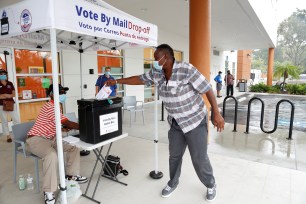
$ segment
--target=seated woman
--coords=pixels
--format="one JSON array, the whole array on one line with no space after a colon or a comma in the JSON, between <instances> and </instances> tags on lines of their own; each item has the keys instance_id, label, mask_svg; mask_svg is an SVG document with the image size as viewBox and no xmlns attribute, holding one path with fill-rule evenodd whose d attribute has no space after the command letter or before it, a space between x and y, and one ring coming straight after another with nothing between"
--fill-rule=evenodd
<instances>
[{"instance_id":1,"label":"seated woman","mask_svg":"<svg viewBox=\"0 0 306 204\"><path fill-rule=\"evenodd\" d=\"M57 176L58 166L57 155L56 132L56 128L54 108L53 91L53 86L49 86L49 95L51 100L42 107L36 121L34 125L29 132L26 142L29 146L29 150L34 154L42 158L43 162L43 188L45 199L45 204L54 204L55 202L54 192L57 190ZM63 144L63 151L67 153L66 172L66 179L73 179L79 183L83 183L87 182L87 178L79 175L80 167L80 151L77 147L67 144ZM79 129L79 124L68 120L61 112L61 123L65 126L70 129ZM59 84L60 103L63 103L66 98L66 92L70 88L63 87Z\"/></svg>"}]
</instances>

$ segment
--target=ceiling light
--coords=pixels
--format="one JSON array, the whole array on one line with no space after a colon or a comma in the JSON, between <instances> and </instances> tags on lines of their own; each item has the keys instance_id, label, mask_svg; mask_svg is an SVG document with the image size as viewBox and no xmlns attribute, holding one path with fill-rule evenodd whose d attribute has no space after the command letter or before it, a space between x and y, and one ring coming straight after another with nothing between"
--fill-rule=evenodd
<instances>
[{"instance_id":1,"label":"ceiling light","mask_svg":"<svg viewBox=\"0 0 306 204\"><path fill-rule=\"evenodd\" d=\"M76 45L76 42L73 40L72 39L69 43L69 45Z\"/></svg>"}]
</instances>

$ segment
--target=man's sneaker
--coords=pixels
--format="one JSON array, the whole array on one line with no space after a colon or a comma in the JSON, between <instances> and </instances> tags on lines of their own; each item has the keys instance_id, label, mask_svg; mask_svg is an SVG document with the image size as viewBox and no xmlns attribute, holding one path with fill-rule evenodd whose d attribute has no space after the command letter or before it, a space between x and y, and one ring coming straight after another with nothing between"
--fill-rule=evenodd
<instances>
[{"instance_id":1,"label":"man's sneaker","mask_svg":"<svg viewBox=\"0 0 306 204\"><path fill-rule=\"evenodd\" d=\"M69 180L74 180L80 184L83 183L85 183L89 180L87 178L80 175L73 176L67 175L66 174L66 179Z\"/></svg>"},{"instance_id":2,"label":"man's sneaker","mask_svg":"<svg viewBox=\"0 0 306 204\"><path fill-rule=\"evenodd\" d=\"M55 198L53 192L51 195L51 192L49 196L46 195L48 194L44 192L44 194L45 204L55 204Z\"/></svg>"},{"instance_id":3,"label":"man's sneaker","mask_svg":"<svg viewBox=\"0 0 306 204\"><path fill-rule=\"evenodd\" d=\"M174 191L177 187L177 184L175 187L171 187L167 185L162 191L162 197L166 198L170 196Z\"/></svg>"},{"instance_id":4,"label":"man's sneaker","mask_svg":"<svg viewBox=\"0 0 306 204\"><path fill-rule=\"evenodd\" d=\"M210 188L207 188L206 200L209 201L213 201L216 197L216 185L215 183L214 187Z\"/></svg>"},{"instance_id":5,"label":"man's sneaker","mask_svg":"<svg viewBox=\"0 0 306 204\"><path fill-rule=\"evenodd\" d=\"M90 151L85 150L81 150L80 152L80 156L86 156L90 154Z\"/></svg>"}]
</instances>

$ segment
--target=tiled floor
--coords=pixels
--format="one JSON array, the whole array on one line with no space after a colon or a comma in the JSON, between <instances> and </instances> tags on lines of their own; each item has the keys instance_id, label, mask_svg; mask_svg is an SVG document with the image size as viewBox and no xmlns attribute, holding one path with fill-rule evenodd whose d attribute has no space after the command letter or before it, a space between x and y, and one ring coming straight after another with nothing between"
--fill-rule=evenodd
<instances>
[{"instance_id":1,"label":"tiled floor","mask_svg":"<svg viewBox=\"0 0 306 204\"><path fill-rule=\"evenodd\" d=\"M261 145L261 139L267 137L254 128L251 135L246 136L243 132L244 126L239 126L237 134L232 132L233 124L227 124L224 133L218 133L211 127L210 132L209 156L214 169L217 185L217 199L212 203L221 204L306 204L306 172L297 170L300 165L304 165L303 160L305 140L301 139L305 133L294 131L294 137L299 139L295 139L289 151L286 145L281 145L283 141L275 145L274 154L272 154L272 146L267 142ZM145 125L142 125L141 115L129 128L129 114L125 112L123 127L124 131L129 133L129 137L116 142L112 148L112 154L121 156L121 163L129 172L129 176L118 175L121 181L128 183L128 187L102 178L97 190L95 198L105 204L116 204L120 203L129 204L195 204L206 203L205 198L206 189L200 182L196 175L187 150L184 158L179 188L168 198L162 198L159 194L168 181L168 152L167 137L168 125L166 121L159 121L159 143L158 147L159 169L165 175L159 180L154 180L149 177L149 172L155 169L154 148L153 138L154 133L153 109L150 105L146 107ZM0 144L0 198L0 204L26 203L31 204L40 204L44 203L42 193L38 194L33 191L19 191L17 185L12 182L12 144L7 144L4 137L0 137ZM28 159L18 156L18 174L34 173L34 162ZM81 175L89 176L95 160L94 154L81 158ZM80 204L94 203L82 197L75 203ZM84 191L86 184L82 184L80 188ZM93 179L97 179L97 172ZM283 134L281 131L275 134Z\"/></svg>"}]
</instances>

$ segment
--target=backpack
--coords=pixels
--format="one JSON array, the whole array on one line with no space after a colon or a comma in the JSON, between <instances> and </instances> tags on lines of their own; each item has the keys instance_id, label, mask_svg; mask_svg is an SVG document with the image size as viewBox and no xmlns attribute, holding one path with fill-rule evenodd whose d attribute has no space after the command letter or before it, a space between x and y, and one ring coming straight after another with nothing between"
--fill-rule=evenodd
<instances>
[{"instance_id":1,"label":"backpack","mask_svg":"<svg viewBox=\"0 0 306 204\"><path fill-rule=\"evenodd\" d=\"M106 159L106 161L107 165L105 165L103 169L104 173L104 175L109 177L113 177L112 173L116 176L120 173L124 173L122 174L126 176L128 175L128 171L124 169L123 168L120 163L120 158L118 156L108 155ZM108 164L109 168L107 168L107 167Z\"/></svg>"}]
</instances>

